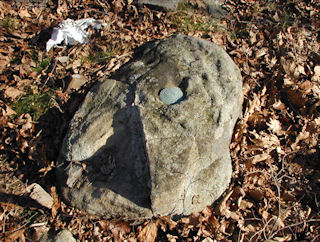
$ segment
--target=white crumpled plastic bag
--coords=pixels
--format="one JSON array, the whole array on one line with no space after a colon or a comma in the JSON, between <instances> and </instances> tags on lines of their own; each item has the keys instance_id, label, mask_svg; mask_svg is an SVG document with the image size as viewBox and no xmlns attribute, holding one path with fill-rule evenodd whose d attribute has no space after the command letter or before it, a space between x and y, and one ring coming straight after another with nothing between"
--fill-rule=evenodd
<instances>
[{"instance_id":1,"label":"white crumpled plastic bag","mask_svg":"<svg viewBox=\"0 0 320 242\"><path fill-rule=\"evenodd\" d=\"M54 28L50 39L46 42L46 47L47 53L52 47L56 47L64 41L65 45L75 45L77 42L83 44L87 44L89 41L89 33L85 30L90 26L91 26L96 29L101 29L102 26L106 26L108 24L102 23L92 18L85 18L87 19L83 19L77 20L75 21L71 19L67 19L61 22L58 26Z\"/></svg>"}]
</instances>

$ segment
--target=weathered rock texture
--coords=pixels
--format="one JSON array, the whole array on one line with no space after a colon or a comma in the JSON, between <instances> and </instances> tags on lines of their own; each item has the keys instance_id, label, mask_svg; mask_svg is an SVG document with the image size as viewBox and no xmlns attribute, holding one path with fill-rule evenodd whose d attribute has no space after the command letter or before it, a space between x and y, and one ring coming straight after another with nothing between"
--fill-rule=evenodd
<instances>
[{"instance_id":1,"label":"weathered rock texture","mask_svg":"<svg viewBox=\"0 0 320 242\"><path fill-rule=\"evenodd\" d=\"M207 6L208 11L213 17L218 18L225 17L227 13L227 11L223 8L222 7L224 1L222 0L204 0L204 1Z\"/></svg>"},{"instance_id":2,"label":"weathered rock texture","mask_svg":"<svg viewBox=\"0 0 320 242\"><path fill-rule=\"evenodd\" d=\"M147 5L159 8L161 8L168 11L172 10L176 10L177 7L179 2L181 2L181 0L136 0L135 2L140 5L144 4Z\"/></svg>"},{"instance_id":3,"label":"weathered rock texture","mask_svg":"<svg viewBox=\"0 0 320 242\"><path fill-rule=\"evenodd\" d=\"M113 76L94 86L73 118L62 148L58 178L61 182L64 196L71 204L90 213L112 217L123 216L132 219L156 215L187 214L198 211L214 202L226 189L230 181L232 170L229 152L229 145L235 123L241 111L242 101L242 82L239 69L223 49L207 41L178 34L165 40L148 43L141 47L131 62L125 65ZM183 101L169 106L159 99L160 90L171 86L179 87L184 93Z\"/></svg>"},{"instance_id":4,"label":"weathered rock texture","mask_svg":"<svg viewBox=\"0 0 320 242\"><path fill-rule=\"evenodd\" d=\"M72 233L68 230L65 229L56 234L48 233L42 236L39 241L42 242L76 242L76 239L74 238Z\"/></svg>"}]
</instances>

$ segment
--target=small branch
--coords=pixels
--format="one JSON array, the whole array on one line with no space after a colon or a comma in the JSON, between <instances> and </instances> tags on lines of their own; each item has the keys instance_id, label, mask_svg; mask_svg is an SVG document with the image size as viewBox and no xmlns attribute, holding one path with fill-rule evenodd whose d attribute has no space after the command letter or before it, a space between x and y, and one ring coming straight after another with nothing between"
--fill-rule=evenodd
<instances>
[{"instance_id":1,"label":"small branch","mask_svg":"<svg viewBox=\"0 0 320 242\"><path fill-rule=\"evenodd\" d=\"M34 217L38 215L38 213L36 213L33 215L28 219L27 218L27 222L23 224L23 225L16 229L11 231L5 232L0 233L6 236L8 236L8 234L11 234L22 229L27 226Z\"/></svg>"},{"instance_id":2,"label":"small branch","mask_svg":"<svg viewBox=\"0 0 320 242\"><path fill-rule=\"evenodd\" d=\"M50 72L49 74L48 72L48 76L45 82L42 86L42 90L44 87L47 83L50 78L51 78L50 75L53 74L53 73L55 70L58 60L57 59L54 61L54 65L51 71Z\"/></svg>"},{"instance_id":3,"label":"small branch","mask_svg":"<svg viewBox=\"0 0 320 242\"><path fill-rule=\"evenodd\" d=\"M283 230L298 226L298 225L314 222L320 222L320 219L310 219L310 220L299 222L294 224L288 225L280 229L279 229L270 236L269 238L273 238L277 233Z\"/></svg>"}]
</instances>

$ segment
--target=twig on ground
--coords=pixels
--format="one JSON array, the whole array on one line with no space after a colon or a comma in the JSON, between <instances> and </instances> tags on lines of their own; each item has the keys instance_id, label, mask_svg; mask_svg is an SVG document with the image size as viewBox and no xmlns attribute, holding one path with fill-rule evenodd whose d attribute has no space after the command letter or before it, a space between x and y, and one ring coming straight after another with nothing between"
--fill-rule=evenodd
<instances>
[{"instance_id":1,"label":"twig on ground","mask_svg":"<svg viewBox=\"0 0 320 242\"><path fill-rule=\"evenodd\" d=\"M57 59L54 61L54 65L51 71L50 72L49 74L48 72L48 78L47 76L46 80L42 86L41 89L43 89L45 85L46 85L48 81L51 77L51 76L55 70L58 60Z\"/></svg>"},{"instance_id":2,"label":"twig on ground","mask_svg":"<svg viewBox=\"0 0 320 242\"><path fill-rule=\"evenodd\" d=\"M27 220L23 225L16 229L11 231L6 232L2 232L1 235L9 236L7 235L10 234L11 234L22 229L27 226L34 217L38 215L38 213L33 214L28 220L27 218Z\"/></svg>"},{"instance_id":3,"label":"twig on ground","mask_svg":"<svg viewBox=\"0 0 320 242\"><path fill-rule=\"evenodd\" d=\"M279 229L270 236L270 238L272 238L277 235L277 233L283 230L298 226L298 225L305 224L313 222L320 222L320 219L311 219L309 220L300 222L285 226L285 227Z\"/></svg>"},{"instance_id":4,"label":"twig on ground","mask_svg":"<svg viewBox=\"0 0 320 242\"><path fill-rule=\"evenodd\" d=\"M35 227L40 227L48 224L48 222L43 222L39 223L35 223L29 226L30 228Z\"/></svg>"}]
</instances>

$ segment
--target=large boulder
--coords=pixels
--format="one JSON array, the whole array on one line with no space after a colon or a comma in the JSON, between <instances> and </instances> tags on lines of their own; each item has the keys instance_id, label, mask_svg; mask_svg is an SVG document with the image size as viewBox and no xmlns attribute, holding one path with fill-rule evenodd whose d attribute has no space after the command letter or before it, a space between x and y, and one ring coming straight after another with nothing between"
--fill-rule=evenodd
<instances>
[{"instance_id":1,"label":"large boulder","mask_svg":"<svg viewBox=\"0 0 320 242\"><path fill-rule=\"evenodd\" d=\"M243 98L242 93L242 82L239 69L223 49L208 41L179 34L163 40L148 43L139 48L132 61L126 64L113 76L102 81L93 87L74 116L64 141L58 167L58 177L64 197L70 204L93 214L114 217L123 216L128 219L146 218L156 215L190 214L196 212L213 203L227 189L232 173L229 146L235 123L241 112Z\"/></svg>"}]
</instances>

